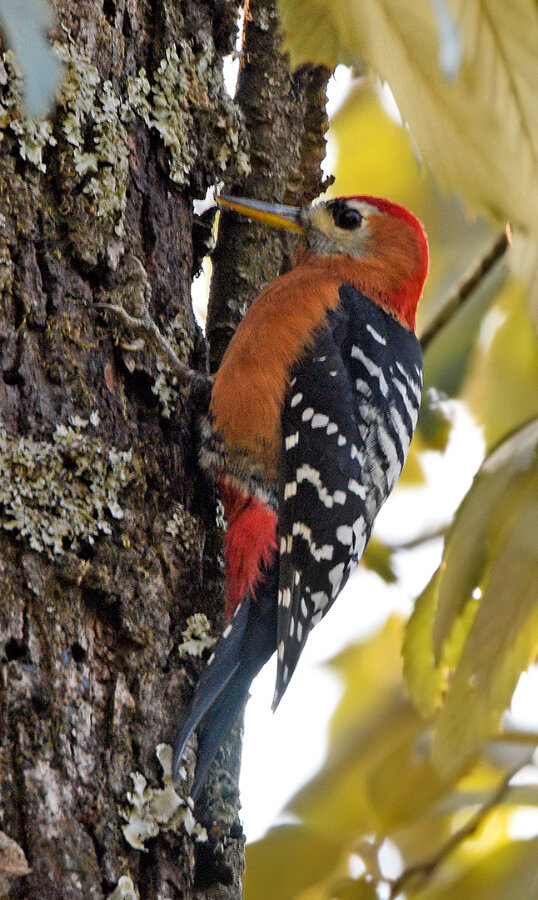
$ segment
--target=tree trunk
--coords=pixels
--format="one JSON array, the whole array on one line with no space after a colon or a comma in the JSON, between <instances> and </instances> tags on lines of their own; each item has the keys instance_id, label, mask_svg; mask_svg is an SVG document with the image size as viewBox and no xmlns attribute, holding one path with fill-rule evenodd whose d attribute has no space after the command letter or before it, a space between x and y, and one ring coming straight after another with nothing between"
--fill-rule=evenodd
<instances>
[{"instance_id":1,"label":"tree trunk","mask_svg":"<svg viewBox=\"0 0 538 900\"><path fill-rule=\"evenodd\" d=\"M221 59L232 50L240 4L235 0L101 0L55 0L59 24L55 34L68 74L50 132L38 137L19 118L9 54L3 58L9 80L3 85L4 137L0 149L0 658L0 897L57 900L140 898L240 897L244 839L237 817L238 734L217 760L230 778L214 777L194 814L207 827L208 841L168 783L162 745L170 741L181 706L189 700L202 660L183 647L187 616L205 612L216 635L222 623L221 529L212 488L197 470L195 411L154 352L95 304L110 299L132 312L144 302L185 363L204 372L209 354L191 308L190 287L211 237L210 223L193 219L192 201L218 180L258 196L308 198L320 190L326 72L306 69L291 77L280 51L273 0L253 0L248 11L240 88L235 102L225 93ZM287 258L278 237L253 254L253 234L229 218L219 237L209 331L218 361L243 309L264 281L279 273ZM200 652L206 643L203 633L189 647ZM244 281L239 296L233 274L240 270Z\"/></svg>"}]
</instances>

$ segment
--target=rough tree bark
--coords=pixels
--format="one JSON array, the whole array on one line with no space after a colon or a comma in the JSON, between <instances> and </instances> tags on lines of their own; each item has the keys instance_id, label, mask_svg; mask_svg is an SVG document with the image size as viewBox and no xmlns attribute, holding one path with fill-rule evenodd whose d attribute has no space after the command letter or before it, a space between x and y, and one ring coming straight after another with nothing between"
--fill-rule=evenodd
<instances>
[{"instance_id":1,"label":"rough tree bark","mask_svg":"<svg viewBox=\"0 0 538 900\"><path fill-rule=\"evenodd\" d=\"M274 0L252 0L247 15L240 88L235 102L225 93L221 63L235 41L240 0L55 0L59 24L55 35L68 75L52 125L38 134L21 120L10 53L3 55L0 189L0 897L57 900L140 898L240 897L244 839L236 812L240 736L236 734L218 761L220 767L194 815L209 831L204 843L185 805L179 807L155 750L170 739L179 710L190 695L202 662L182 649L187 616L205 612L215 635L222 623L221 531L212 490L196 468L196 426L190 403L156 355L100 311L95 302L111 299L129 306L143 299L186 363L205 371L209 351L191 313L190 287L211 237L210 223L193 218L192 201L218 180L251 195L299 200L318 194L324 130L323 98L327 72L305 69L292 77L280 52ZM219 235L209 332L217 361L242 312L262 284L286 264L286 250L279 237L266 240L260 251L252 252L261 232L228 221ZM132 847L138 835L146 850Z\"/></svg>"}]
</instances>

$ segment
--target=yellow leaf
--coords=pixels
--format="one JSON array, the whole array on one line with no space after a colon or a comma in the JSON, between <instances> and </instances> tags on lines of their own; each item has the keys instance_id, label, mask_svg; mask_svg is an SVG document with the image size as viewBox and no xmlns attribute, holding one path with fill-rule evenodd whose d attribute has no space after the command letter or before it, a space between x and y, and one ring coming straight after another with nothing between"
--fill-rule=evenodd
<instances>
[{"instance_id":1,"label":"yellow leaf","mask_svg":"<svg viewBox=\"0 0 538 900\"><path fill-rule=\"evenodd\" d=\"M349 880L333 889L331 893L331 900L377 900L378 896L375 885L373 881L367 881L364 877L357 880Z\"/></svg>"},{"instance_id":2,"label":"yellow leaf","mask_svg":"<svg viewBox=\"0 0 538 900\"><path fill-rule=\"evenodd\" d=\"M481 334L470 365L464 395L478 421L483 425L487 446L491 447L522 423L538 415L538 342L527 311L525 294L522 285L511 279L505 285L492 308L481 324Z\"/></svg>"},{"instance_id":3,"label":"yellow leaf","mask_svg":"<svg viewBox=\"0 0 538 900\"><path fill-rule=\"evenodd\" d=\"M428 167L420 165L410 143L408 130L390 117L382 104L380 90L367 79L361 79L354 87L340 109L331 117L329 135L330 150L336 149L334 172L336 179L330 191L334 196L360 193L389 197L413 211L425 223L430 250L430 270L426 284L425 295L418 308L418 333L444 304L447 294L489 248L493 235L492 229L485 221L469 218L454 194L443 196Z\"/></svg>"},{"instance_id":4,"label":"yellow leaf","mask_svg":"<svg viewBox=\"0 0 538 900\"><path fill-rule=\"evenodd\" d=\"M504 267L499 267L488 278L480 281L461 309L439 330L434 338L428 345L424 354L424 378L426 392L428 387L435 387L436 391L452 397L461 396L463 384L469 384L465 380L470 365L477 365L473 362L476 357L475 343L480 333L482 321L488 310L498 298L503 290L506 274ZM428 405L423 401L418 427L423 431L428 432ZM483 416L478 412L478 419L483 422ZM477 251L476 259L482 258ZM472 404L474 412L477 404ZM468 397L468 388L464 396Z\"/></svg>"},{"instance_id":5,"label":"yellow leaf","mask_svg":"<svg viewBox=\"0 0 538 900\"><path fill-rule=\"evenodd\" d=\"M459 510L446 538L442 564L419 599L407 627L404 649L404 671L410 695L423 714L430 716L440 707L435 730L434 761L444 776L452 778L484 740L497 730L501 714L508 705L520 674L534 659L538 650L538 462L538 424L536 420L504 442L487 458Z\"/></svg>"},{"instance_id":6,"label":"yellow leaf","mask_svg":"<svg viewBox=\"0 0 538 900\"><path fill-rule=\"evenodd\" d=\"M431 717L440 705L442 691L446 686L447 680L441 666L436 664L432 638L437 601L440 572L439 569L414 604L414 609L406 628L403 646L404 675L409 693L414 703L425 717Z\"/></svg>"},{"instance_id":7,"label":"yellow leaf","mask_svg":"<svg viewBox=\"0 0 538 900\"><path fill-rule=\"evenodd\" d=\"M506 516L518 507L520 501L536 482L536 454L538 446L538 420L518 432L498 447L486 460L461 505L446 538L440 577L438 581L438 595L436 616L434 626L434 649L437 657L457 617L471 600L473 590L483 588L488 567L494 559L508 523Z\"/></svg>"},{"instance_id":8,"label":"yellow leaf","mask_svg":"<svg viewBox=\"0 0 538 900\"><path fill-rule=\"evenodd\" d=\"M433 759L445 775L453 775L479 747L480 743L498 728L501 715L509 704L520 673L530 665L538 652L538 509L538 470L527 482L525 499L512 513L509 531L504 546L493 562L481 602L437 722L433 752Z\"/></svg>"},{"instance_id":9,"label":"yellow leaf","mask_svg":"<svg viewBox=\"0 0 538 900\"><path fill-rule=\"evenodd\" d=\"M420 431L416 431L402 470L398 484L400 486L417 486L425 484L424 472L420 458L421 449L426 449L423 440L422 442Z\"/></svg>"},{"instance_id":10,"label":"yellow leaf","mask_svg":"<svg viewBox=\"0 0 538 900\"><path fill-rule=\"evenodd\" d=\"M374 833L382 835L417 820L444 794L446 787L429 760L429 744L423 723L411 705L400 696L392 695L386 699L375 715L356 724L355 733L349 733L346 740L335 746L323 769L290 803L288 809L312 829L346 843L356 836Z\"/></svg>"},{"instance_id":11,"label":"yellow leaf","mask_svg":"<svg viewBox=\"0 0 538 900\"><path fill-rule=\"evenodd\" d=\"M363 564L370 570L376 572L386 583L395 583L396 577L392 564L392 552L388 546L384 544L376 537L372 537L362 558Z\"/></svg>"},{"instance_id":12,"label":"yellow leaf","mask_svg":"<svg viewBox=\"0 0 538 900\"><path fill-rule=\"evenodd\" d=\"M447 883L411 894L414 900L532 900L538 896L538 839L510 842L485 855L479 863L470 867L460 876L449 880Z\"/></svg>"},{"instance_id":13,"label":"yellow leaf","mask_svg":"<svg viewBox=\"0 0 538 900\"><path fill-rule=\"evenodd\" d=\"M328 759L320 773L289 803L289 810L311 829L346 843L371 833L385 834L392 829L414 821L433 805L447 789L429 760L429 744L424 723L404 696L401 678L401 623L393 618L382 631L368 642L345 651L332 666L345 677L346 689L332 724Z\"/></svg>"},{"instance_id":14,"label":"yellow leaf","mask_svg":"<svg viewBox=\"0 0 538 900\"><path fill-rule=\"evenodd\" d=\"M517 229L513 234L512 255L511 254L512 270L515 277L522 282L527 294L527 304L530 317L535 331L538 335L538 242L534 240L532 235L526 235Z\"/></svg>"},{"instance_id":15,"label":"yellow leaf","mask_svg":"<svg viewBox=\"0 0 538 900\"><path fill-rule=\"evenodd\" d=\"M431 200L432 183L425 168L421 167L412 151L406 130L389 116L382 105L379 92L369 80L361 79L352 89L342 105L330 119L329 139L336 143L337 155L335 174L338 184L330 191L345 194L355 193L359 185L361 193L387 196L403 205L417 210L417 215L423 216L428 211Z\"/></svg>"},{"instance_id":16,"label":"yellow leaf","mask_svg":"<svg viewBox=\"0 0 538 900\"><path fill-rule=\"evenodd\" d=\"M402 675L402 662L400 652L403 633L403 622L398 616L390 616L384 627L369 640L347 647L328 663L329 668L339 676L345 689L330 724L330 742L331 748L336 745L347 732L354 722L365 718L374 713L386 697L401 685Z\"/></svg>"},{"instance_id":17,"label":"yellow leaf","mask_svg":"<svg viewBox=\"0 0 538 900\"><path fill-rule=\"evenodd\" d=\"M415 603L414 610L407 624L403 646L404 674L407 688L414 703L425 717L430 718L440 708L443 695L448 687L450 674L460 658L461 651L477 611L479 601L474 599L467 603L464 612L452 625L449 637L443 644L439 658L436 658L433 640L433 628L438 601L439 589L443 570L439 568Z\"/></svg>"},{"instance_id":18,"label":"yellow leaf","mask_svg":"<svg viewBox=\"0 0 538 900\"><path fill-rule=\"evenodd\" d=\"M300 825L286 825L271 829L262 839L246 846L246 867L244 879L244 900L295 900L301 892L334 874L342 851L337 841L333 841Z\"/></svg>"},{"instance_id":19,"label":"yellow leaf","mask_svg":"<svg viewBox=\"0 0 538 900\"><path fill-rule=\"evenodd\" d=\"M538 234L538 182L535 169L538 157L538 67L535 60L538 43L538 16L534 0L448 0L463 43L463 59L458 72L450 81L441 72L438 59L439 43L433 3L423 0L311 0L306 16L303 0L279 0L282 20L294 64L310 61L333 66L339 63L354 64L360 72L364 65L389 84L403 117L407 121L423 157L431 163L438 178L449 188L460 190L473 206L484 209L502 222L509 220Z\"/></svg>"}]
</instances>

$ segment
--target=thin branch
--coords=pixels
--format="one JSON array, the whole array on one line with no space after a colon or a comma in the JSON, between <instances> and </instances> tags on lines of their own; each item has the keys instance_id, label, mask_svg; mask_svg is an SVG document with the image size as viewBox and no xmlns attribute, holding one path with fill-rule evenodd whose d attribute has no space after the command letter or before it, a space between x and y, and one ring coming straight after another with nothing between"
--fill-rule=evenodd
<instances>
[{"instance_id":1,"label":"thin branch","mask_svg":"<svg viewBox=\"0 0 538 900\"><path fill-rule=\"evenodd\" d=\"M487 794L486 790L459 792L442 800L435 808L435 814L439 816L447 816L467 810L471 807L476 807L483 803ZM535 809L538 805L538 784L532 783L525 783L510 786L499 802L509 807L522 806L531 806Z\"/></svg>"},{"instance_id":2,"label":"thin branch","mask_svg":"<svg viewBox=\"0 0 538 900\"><path fill-rule=\"evenodd\" d=\"M101 292L102 301L94 303L94 309L111 313L134 335L156 351L169 369L179 380L182 387L189 390L191 400L196 407L207 409L212 386L212 379L207 375L193 370L182 362L168 340L160 331L150 315L148 305L151 298L151 292L145 268L141 261L136 255L129 253L122 258L115 274L114 283L105 291Z\"/></svg>"},{"instance_id":3,"label":"thin branch","mask_svg":"<svg viewBox=\"0 0 538 900\"><path fill-rule=\"evenodd\" d=\"M511 231L508 224L503 232L498 235L487 252L457 286L434 319L423 331L420 340L424 353L430 344L448 322L452 320L478 286L492 270L496 264L505 254L511 243Z\"/></svg>"},{"instance_id":4,"label":"thin branch","mask_svg":"<svg viewBox=\"0 0 538 900\"><path fill-rule=\"evenodd\" d=\"M395 880L391 882L391 891L389 900L395 900L411 882L415 885L420 885L424 883L456 848L475 833L486 817L503 798L509 789L509 783L522 766L518 765L507 773L497 789L486 803L459 829L449 839L431 858L408 868Z\"/></svg>"},{"instance_id":5,"label":"thin branch","mask_svg":"<svg viewBox=\"0 0 538 900\"><path fill-rule=\"evenodd\" d=\"M430 531L418 535L406 541L396 542L383 541L388 550L392 553L403 551L411 550L433 540L444 537L448 526L448 522Z\"/></svg>"},{"instance_id":6,"label":"thin branch","mask_svg":"<svg viewBox=\"0 0 538 900\"><path fill-rule=\"evenodd\" d=\"M141 337L154 347L175 375L184 383L188 383L195 373L187 366L181 362L169 342L159 330L149 315L146 311L139 317L130 316L120 305L103 302L94 304L96 308L113 313L132 333Z\"/></svg>"},{"instance_id":7,"label":"thin branch","mask_svg":"<svg viewBox=\"0 0 538 900\"><path fill-rule=\"evenodd\" d=\"M538 733L531 731L513 731L507 730L489 739L490 742L501 743L511 743L538 747Z\"/></svg>"},{"instance_id":8,"label":"thin branch","mask_svg":"<svg viewBox=\"0 0 538 900\"><path fill-rule=\"evenodd\" d=\"M117 304L101 302L93 304L95 308L110 312L118 318L127 329L144 340L149 346L153 346L155 350L171 371L180 381L183 387L188 388L191 400L195 407L206 411L208 407L213 381L210 376L196 371L182 363L169 342L155 324L148 312L144 309L138 317L132 316Z\"/></svg>"}]
</instances>

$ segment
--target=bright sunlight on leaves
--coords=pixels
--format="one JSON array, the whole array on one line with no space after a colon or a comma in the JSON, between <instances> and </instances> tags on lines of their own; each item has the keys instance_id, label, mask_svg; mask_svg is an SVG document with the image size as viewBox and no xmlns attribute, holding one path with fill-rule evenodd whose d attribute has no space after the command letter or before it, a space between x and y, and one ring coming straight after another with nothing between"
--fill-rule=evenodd
<instances>
[{"instance_id":1,"label":"bright sunlight on leaves","mask_svg":"<svg viewBox=\"0 0 538 900\"><path fill-rule=\"evenodd\" d=\"M445 533L442 562L418 598L408 623L392 617L378 634L345 650L329 664L344 689L332 720L326 761L318 773L287 803L285 821L247 849L246 900L262 898L274 883L279 900L407 898L411 900L527 900L538 895L538 777L533 762L538 736L505 715L519 678L538 655L538 274L538 11L533 0L341 0L279 0L285 38L294 63L351 64L360 77L331 121L330 142L335 161L333 195L361 192L389 197L409 207L426 223L432 266L419 312L419 332L425 343L425 395L404 481L408 487L420 481L422 453L444 450L452 428L446 398L465 403L483 432L488 455ZM387 545L373 543L367 563L387 582L398 572ZM534 810L527 841L512 833L515 812ZM382 82L388 83L405 125L388 113ZM508 250L507 221L513 228L515 250Z\"/></svg>"},{"instance_id":2,"label":"bright sunlight on leaves","mask_svg":"<svg viewBox=\"0 0 538 900\"><path fill-rule=\"evenodd\" d=\"M460 69L454 79L447 79L439 67L439 38L433 4L425 0L339 0L312 0L308 16L302 0L280 0L283 26L294 64L316 61L332 67L340 63L365 68L388 83L424 159L431 163L436 175L446 187L460 191L475 208L487 210L497 221L509 220L538 235L537 205L538 117L536 48L538 44L538 22L534 0L453 0L449 5L463 41L464 53Z\"/></svg>"}]
</instances>

